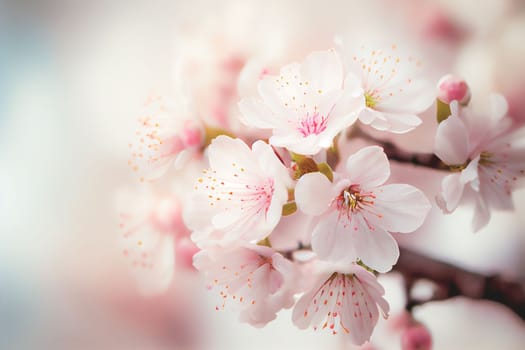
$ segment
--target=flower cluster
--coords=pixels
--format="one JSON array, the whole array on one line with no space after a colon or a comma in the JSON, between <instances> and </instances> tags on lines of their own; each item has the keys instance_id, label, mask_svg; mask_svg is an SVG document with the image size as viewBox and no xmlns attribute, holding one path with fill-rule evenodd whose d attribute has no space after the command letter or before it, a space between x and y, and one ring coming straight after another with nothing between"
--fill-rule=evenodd
<instances>
[{"instance_id":1,"label":"flower cluster","mask_svg":"<svg viewBox=\"0 0 525 350\"><path fill-rule=\"evenodd\" d=\"M157 200L149 203L136 223L123 222L124 254L141 276L138 280L157 290L165 290L171 281L178 234L190 236L198 251L193 257L193 266L205 276L208 287L217 298L216 309L232 308L238 310L241 321L260 327L273 320L280 310L293 307L292 320L297 327L319 329L346 336L358 346L369 340L380 315L388 317L389 305L384 297L385 291L378 280L379 274L391 271L401 252L392 233L412 233L422 226L432 206L425 193L410 184L390 182L389 147L370 136L364 139L377 143L363 146L352 138L369 132L397 134L410 132L423 122L420 114L429 108L437 97L439 124L435 138L435 153L443 163L434 168L453 172L443 179L442 192L437 195L437 205L450 214L460 203L473 199L476 205L474 229L478 230L488 222L491 209L512 209L511 193L519 184L525 169L523 131L514 129L506 116L506 103L502 97L492 97L492 111L481 116L468 110L470 93L465 81L448 76L440 81L436 92L420 70L421 62L404 54L394 45L383 48L361 48L354 50L339 44L338 49L313 52L302 61L285 65L275 73L265 68L257 76L256 89L241 98L231 88L222 111L232 110L231 101L238 100L238 117L243 126L229 121L233 118L221 118L221 129L206 123L208 117L188 108L200 102L185 103L170 109L163 104L141 121L130 164L137 171L148 170L149 180L169 171L169 164L180 161L184 155L195 154L194 163L202 164L203 170L188 181L179 179L188 193L174 207L179 218L175 224L164 216L166 206ZM249 67L241 62L233 74L229 69L228 82L238 79L245 85ZM121 217L129 221L130 214Z\"/></svg>"},{"instance_id":2,"label":"flower cluster","mask_svg":"<svg viewBox=\"0 0 525 350\"><path fill-rule=\"evenodd\" d=\"M274 319L278 310L294 306L293 321L300 328L328 329L332 332L346 334L358 345L369 339L380 313L386 318L389 308L375 274L389 272L399 257L399 247L390 232L412 232L421 226L431 206L425 195L415 187L405 184L386 184L390 175L389 160L380 146L370 146L360 149L339 165L322 161L334 146L334 139L354 124L358 119L378 129L399 133L409 131L421 121L415 114L422 109L408 107L399 101L427 92L423 85L410 85L414 82L390 51L372 50L374 60L358 58L364 67L353 70L337 50L310 53L302 63L292 63L281 68L278 75L263 75L258 84L258 96L243 98L239 103L242 122L250 127L271 130L268 142L258 140L249 145L242 139L223 135L215 138L206 150L209 167L195 181L193 194L184 208L184 221L192 233L192 239L201 250L194 258L194 266L205 274L211 290L216 290L219 298L217 311L232 303L240 310L240 319L259 327ZM295 260L289 251L282 251L273 246L273 241L288 242L291 247L295 239L296 246L310 246L314 254L306 261ZM283 218L305 222L299 236ZM305 280L308 268L315 280L308 286L297 281ZM293 296L302 294L302 298L296 304ZM367 65L376 66L371 72Z\"/></svg>"}]
</instances>

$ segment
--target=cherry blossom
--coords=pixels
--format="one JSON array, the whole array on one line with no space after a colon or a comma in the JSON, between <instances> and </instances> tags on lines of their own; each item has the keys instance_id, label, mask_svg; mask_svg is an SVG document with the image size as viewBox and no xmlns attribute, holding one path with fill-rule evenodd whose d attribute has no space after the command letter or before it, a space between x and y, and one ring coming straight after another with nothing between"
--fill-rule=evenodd
<instances>
[{"instance_id":1,"label":"cherry blossom","mask_svg":"<svg viewBox=\"0 0 525 350\"><path fill-rule=\"evenodd\" d=\"M240 309L240 320L261 328L276 317L276 312L284 308L290 308L294 303L293 295L296 291L297 270L294 264L269 247L257 245L239 246L226 249L222 247L210 247L197 253L194 257L194 266L200 271L204 273L209 283L209 290L218 290L220 301L215 310L221 310L225 308L227 303L234 304L236 308Z\"/></svg>"},{"instance_id":2,"label":"cherry blossom","mask_svg":"<svg viewBox=\"0 0 525 350\"><path fill-rule=\"evenodd\" d=\"M388 318L389 306L383 296L385 292L383 288L377 281L374 275L362 267L355 264L351 264L343 269L339 267L336 271L330 270L320 273L316 283L313 288L301 297L294 308L292 317L295 325L302 329L312 326L314 330L321 329L326 329L335 334L347 334L353 343L360 345L369 340L375 326L379 318L380 311L384 318Z\"/></svg>"},{"instance_id":3,"label":"cherry blossom","mask_svg":"<svg viewBox=\"0 0 525 350\"><path fill-rule=\"evenodd\" d=\"M185 221L193 231L192 238L198 244L202 244L219 241L223 244L231 244L239 240L244 241L260 240L269 235L281 218L282 206L288 199L288 188L293 184L285 166L281 162L275 154L271 146L262 141L258 141L253 144L251 150L241 139L235 139L225 136L220 136L214 139L208 150L210 168L203 171L202 177L197 180L193 197L188 202L185 213Z\"/></svg>"},{"instance_id":4,"label":"cherry blossom","mask_svg":"<svg viewBox=\"0 0 525 350\"><path fill-rule=\"evenodd\" d=\"M121 208L120 221L121 234L118 239L125 261L129 264L132 274L136 281L139 292L146 295L158 294L166 291L172 281L175 265L175 238L188 232L182 221L180 203L173 197L158 196L144 190L137 193L131 192L122 193L119 204Z\"/></svg>"},{"instance_id":5,"label":"cherry blossom","mask_svg":"<svg viewBox=\"0 0 525 350\"><path fill-rule=\"evenodd\" d=\"M345 53L345 61L349 74L349 85L353 86L355 93L359 93L364 97L361 101L359 116L360 121L376 129L388 131L395 133L405 133L417 127L423 121L416 115L428 109L435 98L435 94L431 84L424 80L420 71L421 62L411 56L405 57L399 50L395 44L389 47L377 49L363 46L353 51L347 48L341 48Z\"/></svg>"},{"instance_id":6,"label":"cherry blossom","mask_svg":"<svg viewBox=\"0 0 525 350\"><path fill-rule=\"evenodd\" d=\"M415 187L405 184L384 184L390 175L389 162L381 147L370 146L361 149L347 159L344 173L334 173L334 181L330 182L326 176L318 172L308 173L300 178L295 189L295 197L299 209L309 215L320 216L312 234L312 248L321 259L336 261L342 260L349 261L361 260L369 267L381 272L387 272L398 259L399 250L396 242L389 232L412 232L421 226L431 206L424 194Z\"/></svg>"},{"instance_id":7,"label":"cherry blossom","mask_svg":"<svg viewBox=\"0 0 525 350\"><path fill-rule=\"evenodd\" d=\"M168 103L161 97L152 97L147 101L145 116L139 119L139 127L135 134L135 142L128 144L131 151L131 158L128 163L132 169L140 175L141 181L148 180L153 180L163 175L173 163L179 168L190 153L199 150L204 140L204 131L202 123L196 119L188 104L182 101L172 104Z\"/></svg>"},{"instance_id":8,"label":"cherry blossom","mask_svg":"<svg viewBox=\"0 0 525 350\"><path fill-rule=\"evenodd\" d=\"M278 76L265 75L258 85L258 90L262 100L254 98L247 98L240 101L239 106L241 113L241 119L246 125L264 129L272 129L272 135L269 140L270 144L287 148L295 153L312 155L331 146L334 137L345 128L349 126L355 121L357 109L362 101L363 96L354 96L355 92L345 80L342 64L338 55L334 50L311 53L302 63L292 63L282 68Z\"/></svg>"},{"instance_id":9,"label":"cherry blossom","mask_svg":"<svg viewBox=\"0 0 525 350\"><path fill-rule=\"evenodd\" d=\"M507 115L507 103L501 95L492 95L490 99L491 103L491 113L479 114L474 113L469 109L461 109L456 101L451 103L451 116L441 123L438 128L435 141L435 153L443 162L450 166L454 173L445 177L442 182L442 191L437 197L437 203L445 213L451 213L456 209L462 200L475 202L475 208L473 222L473 230L477 231L486 225L490 218L490 209L510 210L514 208L511 193L524 183L520 179L525 175L525 128L514 129L510 119Z\"/></svg>"}]
</instances>

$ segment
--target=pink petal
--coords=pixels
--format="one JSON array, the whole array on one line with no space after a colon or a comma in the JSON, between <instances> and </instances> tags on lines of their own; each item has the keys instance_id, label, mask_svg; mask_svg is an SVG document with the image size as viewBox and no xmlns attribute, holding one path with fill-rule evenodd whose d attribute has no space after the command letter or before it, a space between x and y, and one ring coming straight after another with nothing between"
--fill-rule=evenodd
<instances>
[{"instance_id":1,"label":"pink petal","mask_svg":"<svg viewBox=\"0 0 525 350\"><path fill-rule=\"evenodd\" d=\"M226 174L233 173L231 169L232 164L241 164L248 168L255 162L252 156L250 148L240 139L235 139L224 135L220 135L213 140L207 151L210 164L210 168Z\"/></svg>"},{"instance_id":2,"label":"pink petal","mask_svg":"<svg viewBox=\"0 0 525 350\"><path fill-rule=\"evenodd\" d=\"M346 169L352 183L361 185L365 189L378 186L384 183L390 177L390 168L388 160L382 148L378 146L369 146L361 149L349 157L346 163Z\"/></svg>"},{"instance_id":3,"label":"pink petal","mask_svg":"<svg viewBox=\"0 0 525 350\"><path fill-rule=\"evenodd\" d=\"M508 109L508 104L506 100L502 95L497 94L494 94L490 95L491 117L494 122L498 122L502 120L507 115Z\"/></svg>"},{"instance_id":4,"label":"pink petal","mask_svg":"<svg viewBox=\"0 0 525 350\"><path fill-rule=\"evenodd\" d=\"M321 259L335 262L343 260L348 261L355 261L357 258L356 252L359 252L354 247L355 233L348 227L347 222L343 222L339 220L339 214L337 211L333 211L330 215L323 217L314 230L312 234L312 249Z\"/></svg>"},{"instance_id":5,"label":"pink petal","mask_svg":"<svg viewBox=\"0 0 525 350\"><path fill-rule=\"evenodd\" d=\"M414 114L405 113L379 112L377 112L382 114L382 118L376 119L370 123L371 126L379 130L386 130L390 132L397 133L405 133L410 131L420 125L422 121L419 117Z\"/></svg>"},{"instance_id":6,"label":"pink petal","mask_svg":"<svg viewBox=\"0 0 525 350\"><path fill-rule=\"evenodd\" d=\"M402 184L384 185L374 191L376 197L374 204L373 215L367 215L368 219L389 232L400 232L405 233L414 231L422 225L431 207L430 202L420 190L410 185Z\"/></svg>"},{"instance_id":7,"label":"pink petal","mask_svg":"<svg viewBox=\"0 0 525 350\"><path fill-rule=\"evenodd\" d=\"M238 105L241 113L240 118L241 122L248 126L266 129L276 128L276 120L272 112L265 104L258 100L254 98L245 98L240 101Z\"/></svg>"},{"instance_id":8,"label":"pink petal","mask_svg":"<svg viewBox=\"0 0 525 350\"><path fill-rule=\"evenodd\" d=\"M267 76L260 81L258 85L258 91L264 102L273 113L280 115L286 115L288 111L284 101L283 103L283 98L287 98L288 93L294 93L296 88L295 86L290 87L291 90L282 91L278 91L278 84L275 82L276 76ZM287 79L287 80L300 75L300 65L297 63L293 63L282 67L279 74Z\"/></svg>"},{"instance_id":9,"label":"pink petal","mask_svg":"<svg viewBox=\"0 0 525 350\"><path fill-rule=\"evenodd\" d=\"M358 116L360 121L365 124L368 125L375 123L374 128L378 129L379 130L386 130L388 126L388 124L385 120L383 114L380 112L367 107L360 111L360 112Z\"/></svg>"},{"instance_id":10,"label":"pink petal","mask_svg":"<svg viewBox=\"0 0 525 350\"><path fill-rule=\"evenodd\" d=\"M426 79L412 79L409 84L407 80L399 83L397 87L399 89L402 85L403 92L397 92L390 96L383 102L378 103L378 109L387 113L417 114L423 112L431 106L435 99L436 95L434 88Z\"/></svg>"},{"instance_id":11,"label":"pink petal","mask_svg":"<svg viewBox=\"0 0 525 350\"><path fill-rule=\"evenodd\" d=\"M470 161L468 165L465 169L461 171L460 180L464 185L469 184L472 189L476 192L480 192L480 183L478 167L480 158L479 154L477 157Z\"/></svg>"},{"instance_id":12,"label":"pink petal","mask_svg":"<svg viewBox=\"0 0 525 350\"><path fill-rule=\"evenodd\" d=\"M457 173L456 174L452 174L445 177L442 182L442 191L436 199L437 205L441 208L444 213L448 214L454 211L457 207L462 197L464 188L464 184L461 180L461 175Z\"/></svg>"},{"instance_id":13,"label":"pink petal","mask_svg":"<svg viewBox=\"0 0 525 350\"><path fill-rule=\"evenodd\" d=\"M301 65L300 72L301 70L301 77L316 89L327 92L333 90L342 88L343 80L343 73L342 64L337 53L333 50L325 51L314 52L309 55L308 56Z\"/></svg>"},{"instance_id":14,"label":"pink petal","mask_svg":"<svg viewBox=\"0 0 525 350\"><path fill-rule=\"evenodd\" d=\"M390 271L392 267L397 261L399 257L399 250L398 245L394 238L389 233L378 227L371 229L366 223L362 222L359 234L354 240L355 250L359 258L368 266L376 271L384 273Z\"/></svg>"},{"instance_id":15,"label":"pink petal","mask_svg":"<svg viewBox=\"0 0 525 350\"><path fill-rule=\"evenodd\" d=\"M357 98L357 97L362 98L363 105L364 107L364 91L361 85L361 81L356 75L352 73L348 73L344 81L344 89L345 93L350 93L350 95Z\"/></svg>"},{"instance_id":16,"label":"pink petal","mask_svg":"<svg viewBox=\"0 0 525 350\"><path fill-rule=\"evenodd\" d=\"M306 214L311 215L319 215L327 210L334 199L337 195L334 190L333 184L328 180L326 176L318 172L309 173L302 176L297 183L295 189L295 199L299 209Z\"/></svg>"},{"instance_id":17,"label":"pink petal","mask_svg":"<svg viewBox=\"0 0 525 350\"><path fill-rule=\"evenodd\" d=\"M459 165L463 164L468 160L469 154L469 137L468 132L463 122L455 115L451 115L451 116L439 124L436 135L434 149L437 156L448 165Z\"/></svg>"},{"instance_id":18,"label":"pink petal","mask_svg":"<svg viewBox=\"0 0 525 350\"><path fill-rule=\"evenodd\" d=\"M487 225L490 219L490 212L486 202L485 202L481 196L476 197L476 202L472 224L473 232L477 232L481 229Z\"/></svg>"},{"instance_id":19,"label":"pink petal","mask_svg":"<svg viewBox=\"0 0 525 350\"><path fill-rule=\"evenodd\" d=\"M378 311L376 303L370 296L359 280L354 278L348 282L351 284L351 289L347 292L343 301L346 309L341 312L342 323L348 327L349 331L349 335L353 343L357 345L361 345L369 340L378 319Z\"/></svg>"}]
</instances>

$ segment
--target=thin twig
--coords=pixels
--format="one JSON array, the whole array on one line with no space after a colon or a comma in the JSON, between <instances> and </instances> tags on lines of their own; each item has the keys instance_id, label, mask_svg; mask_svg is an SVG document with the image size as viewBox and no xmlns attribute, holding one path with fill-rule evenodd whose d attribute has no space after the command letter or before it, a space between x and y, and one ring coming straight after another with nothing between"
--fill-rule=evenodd
<instances>
[{"instance_id":1,"label":"thin twig","mask_svg":"<svg viewBox=\"0 0 525 350\"><path fill-rule=\"evenodd\" d=\"M401 248L400 257L393 270L398 272L403 276L409 292L413 284L420 279L425 279L434 282L438 288L438 292L431 299L422 302L411 299L409 293L407 295L407 309L410 310L415 306L433 300L442 300L458 296L464 296L473 299L482 299L497 302L506 306L513 310L518 316L525 320L525 292L523 283L512 281L508 281L500 276L488 276L472 272L461 268L403 248Z\"/></svg>"}]
</instances>

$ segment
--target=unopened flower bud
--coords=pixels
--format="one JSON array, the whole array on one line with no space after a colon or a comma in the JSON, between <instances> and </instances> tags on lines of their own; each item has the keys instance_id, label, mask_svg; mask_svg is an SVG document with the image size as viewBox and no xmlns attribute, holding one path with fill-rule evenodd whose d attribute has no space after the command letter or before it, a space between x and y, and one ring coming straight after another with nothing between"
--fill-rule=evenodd
<instances>
[{"instance_id":1,"label":"unopened flower bud","mask_svg":"<svg viewBox=\"0 0 525 350\"><path fill-rule=\"evenodd\" d=\"M420 324L415 324L408 327L403 333L401 337L401 344L402 350L431 350L432 346L432 338L430 332L424 325Z\"/></svg>"},{"instance_id":2,"label":"unopened flower bud","mask_svg":"<svg viewBox=\"0 0 525 350\"><path fill-rule=\"evenodd\" d=\"M467 83L462 79L452 75L448 74L441 78L437 85L438 93L437 97L441 101L449 105L453 100L457 100L461 105L467 105L469 101L471 96L469 87Z\"/></svg>"}]
</instances>

